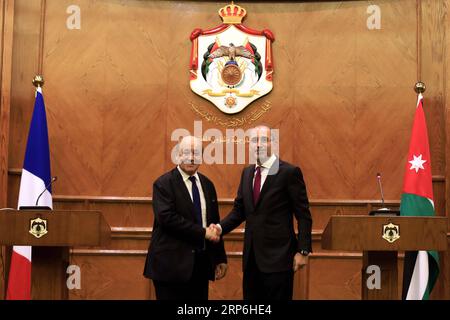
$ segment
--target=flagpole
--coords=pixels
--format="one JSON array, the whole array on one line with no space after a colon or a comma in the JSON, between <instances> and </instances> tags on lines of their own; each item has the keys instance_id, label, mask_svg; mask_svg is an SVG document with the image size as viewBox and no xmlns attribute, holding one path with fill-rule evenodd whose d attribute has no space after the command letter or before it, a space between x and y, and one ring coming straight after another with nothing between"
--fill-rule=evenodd
<instances>
[{"instance_id":1,"label":"flagpole","mask_svg":"<svg viewBox=\"0 0 450 320\"><path fill-rule=\"evenodd\" d=\"M423 107L423 97L426 87L423 82L419 81L415 85L415 91L418 95L416 109L413 124L408 155L408 163L405 168L404 180L400 208L401 216L435 216L434 200L432 182L432 175L429 142L425 117ZM438 277L439 273L439 259L438 252L433 250L405 251L402 292L402 299L411 300L428 300Z\"/></svg>"}]
</instances>

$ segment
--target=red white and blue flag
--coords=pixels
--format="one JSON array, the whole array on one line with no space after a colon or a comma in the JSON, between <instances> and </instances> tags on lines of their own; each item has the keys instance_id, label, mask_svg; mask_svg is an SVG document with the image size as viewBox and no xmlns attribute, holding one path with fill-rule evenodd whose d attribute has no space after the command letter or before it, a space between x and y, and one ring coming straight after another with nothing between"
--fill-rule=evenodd
<instances>
[{"instance_id":1,"label":"red white and blue flag","mask_svg":"<svg viewBox=\"0 0 450 320\"><path fill-rule=\"evenodd\" d=\"M27 145L22 173L19 193L18 208L25 206L46 206L52 208L51 178L49 145L47 124L45 108L41 87L36 90L36 98L28 138ZM27 300L31 299L31 264L32 248L29 246L14 246L12 254L8 281L7 294L7 300ZM39 199L39 203L35 204L38 198L47 185L48 187Z\"/></svg>"}]
</instances>

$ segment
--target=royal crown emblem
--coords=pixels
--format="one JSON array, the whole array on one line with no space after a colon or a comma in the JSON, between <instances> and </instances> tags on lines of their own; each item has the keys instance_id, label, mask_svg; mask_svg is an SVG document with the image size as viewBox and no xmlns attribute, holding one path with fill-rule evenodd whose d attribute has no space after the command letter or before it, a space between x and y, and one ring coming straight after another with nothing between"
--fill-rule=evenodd
<instances>
[{"instance_id":1,"label":"royal crown emblem","mask_svg":"<svg viewBox=\"0 0 450 320\"><path fill-rule=\"evenodd\" d=\"M225 24L241 24L241 23L243 19L246 15L246 10L240 6L236 5L232 2L232 3L224 7L219 10L219 14Z\"/></svg>"},{"instance_id":2,"label":"royal crown emblem","mask_svg":"<svg viewBox=\"0 0 450 320\"><path fill-rule=\"evenodd\" d=\"M251 29L243 25L242 21L247 13L245 9L232 3L218 10L223 23L215 28L205 30L197 28L191 34L190 39L192 43L190 66L190 87L195 93L211 102L224 113L233 114L240 112L252 102L270 92L273 87L272 79L273 73L272 43L274 39L272 32L266 29L261 31Z\"/></svg>"}]
</instances>

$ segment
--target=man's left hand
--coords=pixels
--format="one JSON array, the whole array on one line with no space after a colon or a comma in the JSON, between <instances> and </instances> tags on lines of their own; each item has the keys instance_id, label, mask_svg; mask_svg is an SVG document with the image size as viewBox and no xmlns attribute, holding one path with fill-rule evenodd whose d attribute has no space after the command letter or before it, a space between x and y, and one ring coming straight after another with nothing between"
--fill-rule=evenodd
<instances>
[{"instance_id":1,"label":"man's left hand","mask_svg":"<svg viewBox=\"0 0 450 320\"><path fill-rule=\"evenodd\" d=\"M215 279L218 280L222 279L226 274L227 270L228 267L226 263L220 263L222 264L218 264L215 269Z\"/></svg>"},{"instance_id":2,"label":"man's left hand","mask_svg":"<svg viewBox=\"0 0 450 320\"><path fill-rule=\"evenodd\" d=\"M305 256L297 252L294 257L293 266L293 271L295 272L299 269L301 269L305 267L308 263L308 256Z\"/></svg>"}]
</instances>

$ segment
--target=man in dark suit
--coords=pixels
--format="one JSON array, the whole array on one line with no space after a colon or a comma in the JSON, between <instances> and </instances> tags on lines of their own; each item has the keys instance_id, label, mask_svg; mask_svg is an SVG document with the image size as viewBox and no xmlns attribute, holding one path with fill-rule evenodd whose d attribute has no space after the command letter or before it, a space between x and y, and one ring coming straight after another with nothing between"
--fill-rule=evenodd
<instances>
[{"instance_id":1,"label":"man in dark suit","mask_svg":"<svg viewBox=\"0 0 450 320\"><path fill-rule=\"evenodd\" d=\"M272 153L273 135L270 128L263 126L252 129L250 136L250 149L256 159L256 165L248 166L243 170L239 187L232 211L216 227L218 235L228 233L245 221L245 229L243 259L243 294L245 300L265 299L286 300L292 300L294 272L306 265L308 261L308 255L312 251L311 242L311 234L312 222L306 188L300 168L283 161ZM296 219L298 227L298 238L294 232L293 215Z\"/></svg>"},{"instance_id":2,"label":"man in dark suit","mask_svg":"<svg viewBox=\"0 0 450 320\"><path fill-rule=\"evenodd\" d=\"M143 275L153 280L157 300L164 300L172 299L181 300L207 300L209 280L219 280L225 276L227 264L223 241L217 236L214 228L211 224L219 222L218 202L215 188L212 182L205 176L197 172L201 161L202 153L201 141L194 137L185 137L180 142L177 160L178 166L160 177L153 184L153 198L154 220L152 239L148 252Z\"/></svg>"}]
</instances>

